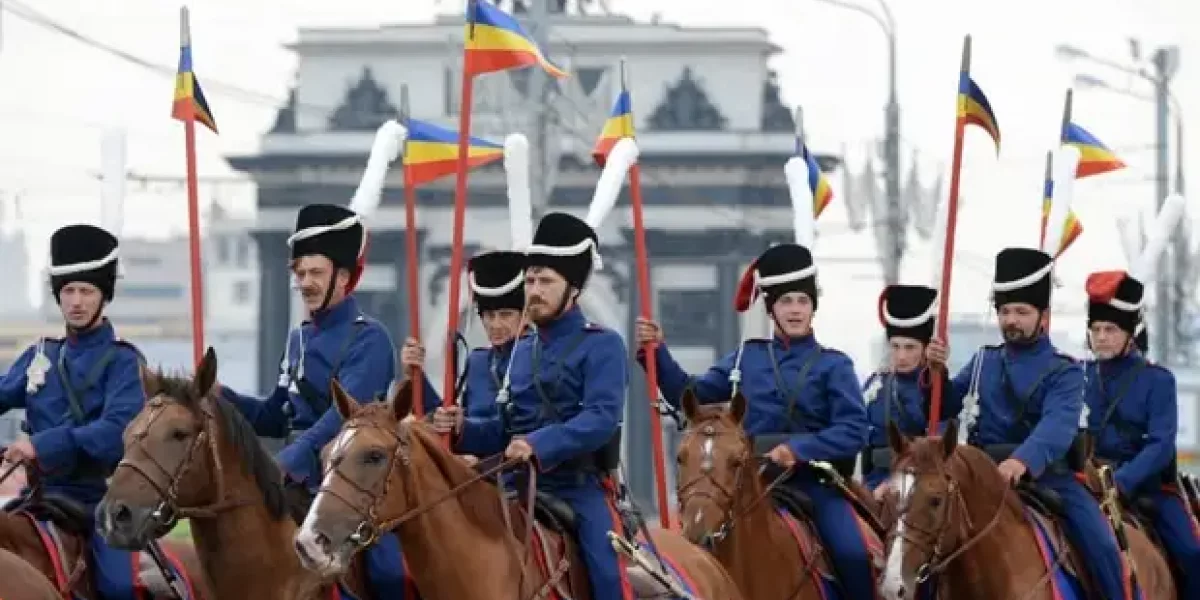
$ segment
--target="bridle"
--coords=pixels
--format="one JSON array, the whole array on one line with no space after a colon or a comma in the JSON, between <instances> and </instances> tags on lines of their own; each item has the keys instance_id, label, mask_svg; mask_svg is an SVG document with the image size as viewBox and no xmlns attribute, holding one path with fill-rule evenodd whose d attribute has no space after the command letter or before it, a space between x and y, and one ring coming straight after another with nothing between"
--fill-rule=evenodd
<instances>
[{"instance_id":1,"label":"bridle","mask_svg":"<svg viewBox=\"0 0 1200 600\"><path fill-rule=\"evenodd\" d=\"M917 570L916 583L924 583L932 576L943 572L955 561L991 532L998 522L1011 493L1007 485L997 504L997 508L988 523L976 532L958 480L951 476L943 465L939 465L937 475L946 484L946 496L938 508L941 517L936 528L918 527L907 518L910 506L909 492L901 490L903 496L897 508L897 520L903 522L902 540L926 554L927 558ZM942 556L949 541L948 535L955 533L967 540L947 554ZM889 533L885 541L885 548L892 544L900 528L895 528ZM900 472L916 480L917 470L909 465ZM955 513L962 514L957 533L953 530ZM920 539L910 534L910 530L918 535Z\"/></svg>"},{"instance_id":2,"label":"bridle","mask_svg":"<svg viewBox=\"0 0 1200 600\"><path fill-rule=\"evenodd\" d=\"M226 499L226 483L217 440L213 434L216 420L211 400L207 399L201 400L199 409L201 426L189 445L182 459L174 469L167 468L154 454L146 443L151 428L169 405L161 394L147 401L146 408L149 412L143 426L139 430L131 432L124 456L130 456L129 450L134 447L141 447L143 453L155 470L167 477L168 483L163 487L140 465L126 458L120 460L115 470L127 467L154 488L160 499L150 515L151 522L164 529L172 527L180 518L197 519L213 518L221 512L248 504L246 500ZM216 501L206 506L194 507L180 506L178 495L180 486L205 449L210 453L217 487Z\"/></svg>"},{"instance_id":3,"label":"bridle","mask_svg":"<svg viewBox=\"0 0 1200 600\"><path fill-rule=\"evenodd\" d=\"M457 485L430 501L416 506L395 517L382 517L381 506L388 499L394 472L398 471L405 480L405 490L413 490L411 445L411 429L402 421L395 430L366 419L350 419L343 425L342 434L353 430L371 429L383 432L395 442L395 449L389 454L383 477L368 487L362 486L340 469L342 457L332 457L317 494L328 494L352 510L361 519L346 541L361 549L373 544L383 532L393 531L401 525L426 513L461 494L469 487L484 480L498 475L523 463L515 459L504 460L501 453L482 460L476 467L477 474ZM522 567L518 590L523 586L525 574L528 568L528 553L535 523L534 504L537 470L531 464L529 471L524 544L513 549L521 560ZM569 560L565 555L539 589L530 598L545 598L556 586L569 569ZM366 502L356 502L337 492L331 485L335 477L343 481L364 498ZM505 506L502 511L507 531L513 531L510 513Z\"/></svg>"}]
</instances>

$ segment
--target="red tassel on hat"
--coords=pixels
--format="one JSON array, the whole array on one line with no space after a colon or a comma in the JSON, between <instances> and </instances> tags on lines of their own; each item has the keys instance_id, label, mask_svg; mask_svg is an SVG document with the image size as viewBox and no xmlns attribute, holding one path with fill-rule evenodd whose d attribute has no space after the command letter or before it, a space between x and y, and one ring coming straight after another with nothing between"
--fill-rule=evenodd
<instances>
[{"instance_id":1,"label":"red tassel on hat","mask_svg":"<svg viewBox=\"0 0 1200 600\"><path fill-rule=\"evenodd\" d=\"M757 297L758 293L755 274L757 261L748 266L741 279L738 285L734 300L734 308L739 313L747 311Z\"/></svg>"},{"instance_id":2,"label":"red tassel on hat","mask_svg":"<svg viewBox=\"0 0 1200 600\"><path fill-rule=\"evenodd\" d=\"M1085 287L1090 301L1100 304L1107 303L1114 299L1120 285L1128 275L1125 271L1110 271L1096 272L1089 275Z\"/></svg>"},{"instance_id":3,"label":"red tassel on hat","mask_svg":"<svg viewBox=\"0 0 1200 600\"><path fill-rule=\"evenodd\" d=\"M885 304L887 300L887 294L888 288L886 288L880 292L877 303L877 317L881 325L885 327L887 326L887 322L885 314Z\"/></svg>"},{"instance_id":4,"label":"red tassel on hat","mask_svg":"<svg viewBox=\"0 0 1200 600\"><path fill-rule=\"evenodd\" d=\"M347 283L346 290L346 295L352 294L361 279L366 267L367 259L367 253L370 237L364 227L364 240L354 269Z\"/></svg>"}]
</instances>

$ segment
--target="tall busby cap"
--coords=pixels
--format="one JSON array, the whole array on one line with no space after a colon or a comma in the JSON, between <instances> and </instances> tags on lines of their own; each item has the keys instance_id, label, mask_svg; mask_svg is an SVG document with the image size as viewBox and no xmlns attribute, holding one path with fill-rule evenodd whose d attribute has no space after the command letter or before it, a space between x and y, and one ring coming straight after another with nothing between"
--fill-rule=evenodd
<instances>
[{"instance_id":1,"label":"tall busby cap","mask_svg":"<svg viewBox=\"0 0 1200 600\"><path fill-rule=\"evenodd\" d=\"M350 270L355 284L361 268L360 259L365 255L366 231L359 214L345 207L331 204L311 204L301 208L297 216L295 231L287 240L293 260L303 256L318 255L327 257L335 267Z\"/></svg>"},{"instance_id":2,"label":"tall busby cap","mask_svg":"<svg viewBox=\"0 0 1200 600\"><path fill-rule=\"evenodd\" d=\"M768 311L777 299L787 293L795 291L806 293L816 306L818 293L816 281L817 269L809 248L796 244L780 244L767 249L754 263L749 266L741 279L735 299L735 309L739 312L746 312L759 294L763 294Z\"/></svg>"},{"instance_id":3,"label":"tall busby cap","mask_svg":"<svg viewBox=\"0 0 1200 600\"><path fill-rule=\"evenodd\" d=\"M54 232L50 241L51 262L48 271L51 287L56 299L62 288L70 282L87 282L99 288L107 301L112 301L118 270L118 260L119 246L117 238L100 227L80 224L63 227Z\"/></svg>"},{"instance_id":4,"label":"tall busby cap","mask_svg":"<svg viewBox=\"0 0 1200 600\"><path fill-rule=\"evenodd\" d=\"M1144 295L1144 285L1125 271L1104 271L1090 274L1085 285L1088 296L1088 326L1097 321L1111 322L1131 335L1135 335L1135 331L1140 320Z\"/></svg>"},{"instance_id":5,"label":"tall busby cap","mask_svg":"<svg viewBox=\"0 0 1200 600\"><path fill-rule=\"evenodd\" d=\"M889 339L897 336L911 338L926 344L932 338L937 310L937 291L931 287L912 285L889 285L881 292L878 303L878 315Z\"/></svg>"},{"instance_id":6,"label":"tall busby cap","mask_svg":"<svg viewBox=\"0 0 1200 600\"><path fill-rule=\"evenodd\" d=\"M593 228L584 221L569 214L558 212L545 214L538 225L531 244L526 251L526 267L548 267L562 275L571 286L581 290L585 286L593 268L601 267L598 250L598 238Z\"/></svg>"},{"instance_id":7,"label":"tall busby cap","mask_svg":"<svg viewBox=\"0 0 1200 600\"><path fill-rule=\"evenodd\" d=\"M525 257L522 253L510 251L494 251L473 256L468 263L469 283L472 294L479 311L507 309L523 310L525 301L524 278L524 269Z\"/></svg>"},{"instance_id":8,"label":"tall busby cap","mask_svg":"<svg viewBox=\"0 0 1200 600\"><path fill-rule=\"evenodd\" d=\"M1005 248L997 254L994 280L992 285L994 306L998 308L1009 303L1028 303L1041 311L1049 308L1051 295L1053 262L1050 255L1039 250L1024 248Z\"/></svg>"}]
</instances>

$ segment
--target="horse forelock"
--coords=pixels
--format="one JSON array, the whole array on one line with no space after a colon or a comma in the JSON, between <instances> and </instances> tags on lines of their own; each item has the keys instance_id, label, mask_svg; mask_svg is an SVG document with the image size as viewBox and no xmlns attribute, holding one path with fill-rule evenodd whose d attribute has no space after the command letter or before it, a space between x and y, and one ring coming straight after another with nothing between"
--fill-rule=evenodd
<instances>
[{"instance_id":1,"label":"horse forelock","mask_svg":"<svg viewBox=\"0 0 1200 600\"><path fill-rule=\"evenodd\" d=\"M205 421L205 399L212 408L219 423L221 441L235 449L241 466L252 479L262 495L269 514L278 521L288 516L287 503L283 485L283 473L271 455L266 451L253 428L237 408L220 396L216 387L205 396L198 393L192 379L186 376L165 373L159 368L152 373L155 380L152 385L159 391L157 397L187 408L200 423Z\"/></svg>"}]
</instances>

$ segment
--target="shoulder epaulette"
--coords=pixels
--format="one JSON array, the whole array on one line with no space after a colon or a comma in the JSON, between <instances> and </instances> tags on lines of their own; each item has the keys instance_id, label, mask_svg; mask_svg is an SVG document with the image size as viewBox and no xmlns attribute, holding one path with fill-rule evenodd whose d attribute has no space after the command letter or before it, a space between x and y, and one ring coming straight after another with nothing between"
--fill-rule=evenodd
<instances>
[{"instance_id":1,"label":"shoulder epaulette","mask_svg":"<svg viewBox=\"0 0 1200 600\"><path fill-rule=\"evenodd\" d=\"M590 332L607 331L608 328L600 324L592 322L585 322L583 329Z\"/></svg>"},{"instance_id":2,"label":"shoulder epaulette","mask_svg":"<svg viewBox=\"0 0 1200 600\"><path fill-rule=\"evenodd\" d=\"M146 359L144 355L137 346L128 340L116 336L113 340L114 344L127 348L133 351L138 358L143 361Z\"/></svg>"},{"instance_id":3,"label":"shoulder epaulette","mask_svg":"<svg viewBox=\"0 0 1200 600\"><path fill-rule=\"evenodd\" d=\"M837 349L821 345L818 345L818 350L823 353L826 353L849 358L847 354Z\"/></svg>"}]
</instances>

